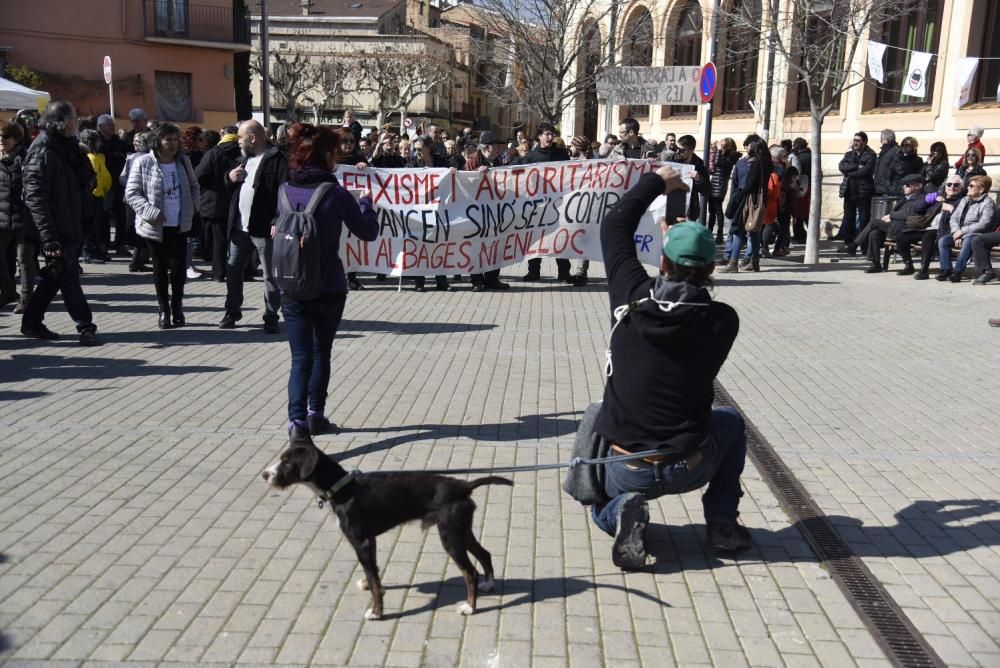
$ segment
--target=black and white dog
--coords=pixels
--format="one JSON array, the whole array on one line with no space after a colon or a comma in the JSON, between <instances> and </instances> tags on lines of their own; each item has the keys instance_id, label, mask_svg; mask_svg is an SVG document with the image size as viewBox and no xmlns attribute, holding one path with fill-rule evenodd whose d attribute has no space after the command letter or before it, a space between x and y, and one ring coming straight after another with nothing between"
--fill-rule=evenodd
<instances>
[{"instance_id":1,"label":"black and white dog","mask_svg":"<svg viewBox=\"0 0 1000 668\"><path fill-rule=\"evenodd\" d=\"M475 504L470 497L474 488L489 484L513 485L512 481L502 477L490 476L466 482L445 476L416 472L384 473L349 473L309 441L293 441L277 462L262 473L263 479L280 490L295 484L304 484L314 490L321 502L329 501L345 536L354 548L366 576L357 585L371 591L372 601L364 616L368 620L381 619L383 612L383 591L376 559L376 537L402 523L420 519L424 528L436 525L444 548L462 571L467 589L467 601L458 607L459 614L470 615L476 610L478 573L466 552L471 552L484 568L483 592L494 591L494 573L490 554L475 538L472 527Z\"/></svg>"}]
</instances>

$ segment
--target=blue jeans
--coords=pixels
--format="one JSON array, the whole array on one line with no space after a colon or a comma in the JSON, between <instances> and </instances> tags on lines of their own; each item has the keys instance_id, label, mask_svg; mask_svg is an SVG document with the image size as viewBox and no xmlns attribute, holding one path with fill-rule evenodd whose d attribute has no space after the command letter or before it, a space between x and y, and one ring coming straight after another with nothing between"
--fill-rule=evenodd
<instances>
[{"instance_id":1,"label":"blue jeans","mask_svg":"<svg viewBox=\"0 0 1000 668\"><path fill-rule=\"evenodd\" d=\"M325 293L316 299L303 302L286 302L281 306L285 319L285 327L291 353L291 366L288 384L288 411L289 421L305 421L310 410L320 415L324 414L328 385L330 376L332 345L344 311L347 295Z\"/></svg>"},{"instance_id":2,"label":"blue jeans","mask_svg":"<svg viewBox=\"0 0 1000 668\"><path fill-rule=\"evenodd\" d=\"M761 232L759 229L752 233L748 234L742 225L733 225L732 232L733 239L730 247L729 260L735 260L739 259L739 253L745 243L747 246L746 258L759 257L760 249Z\"/></svg>"},{"instance_id":3,"label":"blue jeans","mask_svg":"<svg viewBox=\"0 0 1000 668\"><path fill-rule=\"evenodd\" d=\"M604 506L592 505L592 519L597 526L610 535L615 536L620 505L629 492L640 492L648 499L654 499L664 495L685 493L709 484L702 498L705 522L721 521L730 522L737 520L739 499L743 494L739 480L745 466L746 440L744 420L736 409L725 407L713 409L709 438L700 450L704 458L690 471L685 464L616 462L605 465L605 492L612 500Z\"/></svg>"},{"instance_id":4,"label":"blue jeans","mask_svg":"<svg viewBox=\"0 0 1000 668\"><path fill-rule=\"evenodd\" d=\"M268 237L253 237L243 230L232 230L227 266L227 294L225 302L225 312L236 320L240 319L244 296L243 292L244 272L255 248L260 256L265 278L264 294L265 300L265 313L263 319L265 323L277 323L279 319L278 311L281 306L280 291L272 276L272 239Z\"/></svg>"},{"instance_id":5,"label":"blue jeans","mask_svg":"<svg viewBox=\"0 0 1000 668\"><path fill-rule=\"evenodd\" d=\"M36 326L42 323L49 305L57 292L61 292L66 310L75 322L79 333L87 329L96 329L93 324L92 312L82 290L80 279L81 272L78 256L80 248L78 244L63 244L62 256L64 264L58 274L54 277L50 268L45 266L40 272L40 279L22 317L22 324L28 326Z\"/></svg>"},{"instance_id":6,"label":"blue jeans","mask_svg":"<svg viewBox=\"0 0 1000 668\"><path fill-rule=\"evenodd\" d=\"M949 231L938 238L940 265L941 270L945 272L953 270L955 274L962 274L972 256L973 249L971 242L978 234L965 234L962 238L962 245L959 251L959 254L953 269L952 266L950 250L954 247L954 238Z\"/></svg>"}]
</instances>

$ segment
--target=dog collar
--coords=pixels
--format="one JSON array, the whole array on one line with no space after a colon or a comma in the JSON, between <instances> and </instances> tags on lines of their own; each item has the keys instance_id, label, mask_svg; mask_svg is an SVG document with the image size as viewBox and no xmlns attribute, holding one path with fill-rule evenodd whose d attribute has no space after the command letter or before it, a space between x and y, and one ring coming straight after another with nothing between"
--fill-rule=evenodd
<instances>
[{"instance_id":1,"label":"dog collar","mask_svg":"<svg viewBox=\"0 0 1000 668\"><path fill-rule=\"evenodd\" d=\"M321 510L325 502L330 502L336 494L354 479L354 472L352 471L341 478L328 489L319 495L318 506Z\"/></svg>"}]
</instances>

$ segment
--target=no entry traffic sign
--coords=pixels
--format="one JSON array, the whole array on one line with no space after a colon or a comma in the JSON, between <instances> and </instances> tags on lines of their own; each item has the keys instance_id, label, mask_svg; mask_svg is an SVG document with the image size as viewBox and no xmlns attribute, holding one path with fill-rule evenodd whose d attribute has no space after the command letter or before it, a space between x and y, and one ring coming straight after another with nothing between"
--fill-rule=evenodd
<instances>
[{"instance_id":1,"label":"no entry traffic sign","mask_svg":"<svg viewBox=\"0 0 1000 668\"><path fill-rule=\"evenodd\" d=\"M714 63L708 62L703 66L699 85L699 92L702 102L707 102L711 101L716 90L717 82L717 72Z\"/></svg>"}]
</instances>

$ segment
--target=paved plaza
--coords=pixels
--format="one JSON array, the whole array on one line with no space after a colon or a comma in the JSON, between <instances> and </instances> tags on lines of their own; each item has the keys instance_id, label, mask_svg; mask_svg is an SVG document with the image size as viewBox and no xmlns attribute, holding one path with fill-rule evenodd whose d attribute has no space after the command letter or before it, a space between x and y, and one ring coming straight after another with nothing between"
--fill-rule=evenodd
<instances>
[{"instance_id":1,"label":"paved plaza","mask_svg":"<svg viewBox=\"0 0 1000 668\"><path fill-rule=\"evenodd\" d=\"M497 593L481 595L476 615L456 615L465 585L433 532L411 524L380 537L378 553L386 590L384 621L363 621L368 595L354 587L361 569L328 509L320 510L308 490L272 491L259 476L284 446L288 344L260 330L261 310L248 311L236 331L217 330L225 286L207 281L188 282L188 328L159 332L151 280L116 263L85 267L84 283L105 346L80 348L58 302L46 322L65 339L51 344L23 339L9 310L0 316L0 662L12 666L139 665L496 666L882 666L891 662L753 465L747 464L742 514L755 545L738 559L718 558L707 550L698 493L651 502L650 546L658 561L650 572L623 574L610 563L611 540L592 525L585 510L561 491L562 470L515 473L515 486L477 489L476 531L497 566ZM720 381L947 666L1000 666L1000 460L997 421L1000 333L985 322L1000 315L1000 288L863 274L861 260L831 263L827 250L819 268L765 259L761 273L719 277L714 296L738 308L743 326ZM329 413L345 430L316 440L348 468L383 470L540 464L567 461L578 418L601 395L609 308L599 262L586 289L516 281L525 267L504 270L510 292L473 293L467 281L451 293L398 291L390 281L351 295L335 349ZM248 303L262 308L261 282L248 286Z\"/></svg>"}]
</instances>

